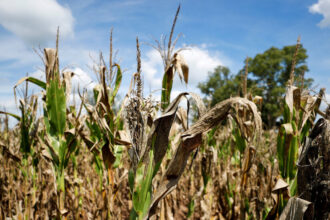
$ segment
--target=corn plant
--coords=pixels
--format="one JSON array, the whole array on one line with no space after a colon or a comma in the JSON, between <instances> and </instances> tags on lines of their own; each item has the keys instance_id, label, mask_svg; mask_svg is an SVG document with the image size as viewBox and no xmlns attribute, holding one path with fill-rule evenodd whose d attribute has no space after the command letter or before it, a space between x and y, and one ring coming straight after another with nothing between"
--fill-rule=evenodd
<instances>
[{"instance_id":1,"label":"corn plant","mask_svg":"<svg viewBox=\"0 0 330 220\"><path fill-rule=\"evenodd\" d=\"M122 81L122 73L120 65L116 63L113 64L112 45L112 32L111 30L110 41L110 54L109 65L107 68L102 54L100 54L99 63L94 68L94 70L98 76L99 84L94 87L93 92L93 105L86 102L84 97L81 96L85 108L88 114L85 125L85 129L80 132L82 139L93 155L95 168L99 176L100 183L99 190L103 191L103 181L104 171L107 171L107 186L105 187L106 193L102 196L107 208L106 216L111 217L110 207L112 207L111 202L113 204L115 195L114 191L118 186L114 178L114 171L123 164L122 157L125 148L131 144L120 139L119 131L123 129L123 125L122 114L123 104L120 105L119 109L116 109L116 97Z\"/></svg>"},{"instance_id":2,"label":"corn plant","mask_svg":"<svg viewBox=\"0 0 330 220\"><path fill-rule=\"evenodd\" d=\"M298 38L296 49L293 59L290 75L286 91L284 103L283 122L279 129L277 141L277 155L281 177L285 180L288 185L284 184L283 180L277 180L283 182L282 187L276 190L278 198L278 204L271 211L269 216L282 213L283 210L290 196L295 196L297 192L297 168L298 152L300 147L308 136L314 120L316 116L316 112L320 105L324 90L321 90L317 98L301 88L294 86L295 76L294 78L295 64L295 58L299 49L300 43L300 39ZM289 188L289 194L286 193L287 188Z\"/></svg>"},{"instance_id":3,"label":"corn plant","mask_svg":"<svg viewBox=\"0 0 330 220\"><path fill-rule=\"evenodd\" d=\"M29 81L39 86L44 89L43 94L43 116L45 128L45 135L43 138L38 135L39 142L47 146L56 175L56 181L57 191L59 195L58 198L58 208L60 212L59 215L65 214L65 209L64 205L65 201L65 169L68 165L69 160L71 155L76 149L78 141L77 140L77 133L80 128L79 120L76 118L70 120L73 116L73 114L69 115L70 110L67 107L67 100L70 95L72 72L65 72L60 77L58 55L58 35L57 37L57 44L56 49L48 48L44 49L44 57L46 82L30 77L22 78L16 85L16 86L24 81Z\"/></svg>"},{"instance_id":4,"label":"corn plant","mask_svg":"<svg viewBox=\"0 0 330 220\"><path fill-rule=\"evenodd\" d=\"M180 36L179 34L172 42L175 27L180 10L180 4L176 12L173 22L169 38L166 47L166 37L162 37L160 41L156 41L156 46L152 45L151 46L158 51L163 61L164 71L162 82L161 103L161 107L163 111L165 110L170 103L171 99L171 94L173 83L175 73L177 73L182 81L182 78L187 85L188 82L189 68L185 61L179 52L183 50L184 48L179 49L174 53L175 46Z\"/></svg>"},{"instance_id":5,"label":"corn plant","mask_svg":"<svg viewBox=\"0 0 330 220\"><path fill-rule=\"evenodd\" d=\"M150 110L144 108L146 101L138 91L141 91L140 76L140 72L138 67L136 92L131 94L126 110L130 116L126 118L130 129L132 148L132 169L130 172L130 183L133 200L133 207L131 217L133 219L145 219L154 215L159 202L163 198L175 187L183 172L191 152L202 144L202 134L216 126L230 114L236 117L232 112L235 108L241 107L246 109L246 113L251 121L251 128L259 132L261 128L261 119L256 106L253 102L243 98L235 98L223 101L207 112L201 100L198 95L191 93L180 93L165 110L161 116L154 120L150 129L147 129L147 119L140 116L147 114L140 114ZM156 189L152 189L152 183L157 172L162 163L168 149L170 130L178 111L181 100L189 95L197 104L200 118L189 128L187 126L187 121L182 120L182 125L187 128L181 135L181 141L169 163ZM250 140L252 133L247 133L248 140ZM149 177L144 180L140 179L142 175ZM207 183L207 177L205 177L205 186ZM137 48L139 53L139 46Z\"/></svg>"},{"instance_id":6,"label":"corn plant","mask_svg":"<svg viewBox=\"0 0 330 220\"><path fill-rule=\"evenodd\" d=\"M330 161L329 156L329 145L330 141L329 130L330 109L329 104L325 112L326 113L320 112L322 116L314 125L309 135L306 139L302 147L301 153L300 153L297 165L298 169L297 174L297 195L299 196L288 205L283 212L292 213L295 208L296 203L303 206L302 210L306 212L303 218L310 219L329 219L329 190L328 186Z\"/></svg>"},{"instance_id":7,"label":"corn plant","mask_svg":"<svg viewBox=\"0 0 330 220\"><path fill-rule=\"evenodd\" d=\"M26 89L24 95L24 99L20 99L20 104L19 108L21 113L21 116L16 115L11 113L4 112L0 112L1 113L12 116L19 121L20 135L20 145L19 149L22 154L23 158L16 157L21 171L24 178L24 184L27 185L31 178L32 183L31 194L31 198L27 195L25 198L25 204L32 202L33 204L36 200L37 182L38 163L39 159L35 147L37 140L37 132L39 125L39 120L36 119L37 115L37 96L33 95L28 99L27 93L28 87L26 83ZM29 217L31 212L28 208L25 213L25 217Z\"/></svg>"},{"instance_id":8,"label":"corn plant","mask_svg":"<svg viewBox=\"0 0 330 220\"><path fill-rule=\"evenodd\" d=\"M112 169L116 160L115 151L120 152L119 148L115 145L129 145L129 143L122 141L116 137L117 132L121 129L122 125L121 114L121 107L116 115L114 108L115 104L115 99L122 80L122 74L120 66L117 64L112 65L112 62L107 70L102 55L100 55L100 64L97 73L99 74L100 84L93 89L93 96L95 104L94 106L87 103L83 103L89 115L89 117L86 123L88 129L88 133L81 132L82 138L88 147L94 154L96 163L100 174L103 172L103 165L99 162L101 161L100 154L106 168L109 172L109 183L113 184L113 180L111 175ZM107 74L110 80L108 83L107 79ZM116 73L114 70L116 67Z\"/></svg>"},{"instance_id":9,"label":"corn plant","mask_svg":"<svg viewBox=\"0 0 330 220\"><path fill-rule=\"evenodd\" d=\"M65 198L65 169L68 165L69 160L72 153L75 152L78 142L77 137L80 124L78 118L75 118L77 123L70 121L67 108L67 100L70 94L70 77L72 77L72 73L68 72L63 74L63 78L62 80L59 74L58 65L57 50L53 49L45 49L46 65L46 93L44 97L44 120L46 132L44 140L49 150L49 152L52 158L52 163L54 167L56 175L57 190L59 194L59 199L58 204L61 214L64 214L65 206L64 208ZM55 60L50 59L52 56Z\"/></svg>"},{"instance_id":10,"label":"corn plant","mask_svg":"<svg viewBox=\"0 0 330 220\"><path fill-rule=\"evenodd\" d=\"M34 156L34 151L33 147L35 143L36 139L37 130L39 125L39 121L36 119L37 107L37 97L35 96L31 96L30 101L29 103L26 103L27 99L25 99L25 102L22 98L19 102L20 104L21 117L15 114L2 111L0 111L0 114L5 114L11 116L19 121L20 129L20 151L22 152L23 156L23 160L25 160L25 162L30 155L32 158L36 158ZM36 164L36 160L34 164L35 166Z\"/></svg>"},{"instance_id":11,"label":"corn plant","mask_svg":"<svg viewBox=\"0 0 330 220\"><path fill-rule=\"evenodd\" d=\"M147 216L151 202L152 197L152 182L153 178L157 171L157 167L153 167L152 162L153 164L153 150L151 150L149 154L149 161L147 169L145 163L140 163L137 168L134 175L132 170L130 171L129 176L129 181L130 189L132 193L132 198L133 208L130 214L130 219L143 219Z\"/></svg>"}]
</instances>

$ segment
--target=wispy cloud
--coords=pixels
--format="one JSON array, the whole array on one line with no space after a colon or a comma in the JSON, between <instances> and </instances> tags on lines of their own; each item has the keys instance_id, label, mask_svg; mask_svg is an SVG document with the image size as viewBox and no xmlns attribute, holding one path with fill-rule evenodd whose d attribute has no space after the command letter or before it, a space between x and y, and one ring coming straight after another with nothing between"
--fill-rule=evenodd
<instances>
[{"instance_id":1,"label":"wispy cloud","mask_svg":"<svg viewBox=\"0 0 330 220\"><path fill-rule=\"evenodd\" d=\"M216 67L220 65L224 65L224 61L220 58L219 52L213 52L215 53L210 52L207 48L203 47L199 47L193 46L190 50L186 50L181 53L184 57L186 61L189 66L190 71L189 74L189 84L196 86L198 83L206 80L209 72L213 71Z\"/></svg>"},{"instance_id":2,"label":"wispy cloud","mask_svg":"<svg viewBox=\"0 0 330 220\"><path fill-rule=\"evenodd\" d=\"M20 67L27 64L30 64L36 61L39 61L38 57L34 53L31 46L31 48L30 48L24 44L21 40L16 37L11 36L9 34L1 36L0 37L0 51L2 51L0 54L0 62L8 62L7 66L1 65L0 70L4 68L8 69Z\"/></svg>"},{"instance_id":3,"label":"wispy cloud","mask_svg":"<svg viewBox=\"0 0 330 220\"><path fill-rule=\"evenodd\" d=\"M2 0L0 3L0 24L6 29L18 36L26 42L34 44L41 44L53 39L56 33L57 27L59 26L61 30L61 37L73 36L74 30L73 32L74 19L70 9L61 5L55 0Z\"/></svg>"},{"instance_id":4,"label":"wispy cloud","mask_svg":"<svg viewBox=\"0 0 330 220\"><path fill-rule=\"evenodd\" d=\"M323 19L318 25L321 27L326 27L330 26L330 0L318 0L318 2L309 7L309 12L314 13L315 13L323 15Z\"/></svg>"}]
</instances>

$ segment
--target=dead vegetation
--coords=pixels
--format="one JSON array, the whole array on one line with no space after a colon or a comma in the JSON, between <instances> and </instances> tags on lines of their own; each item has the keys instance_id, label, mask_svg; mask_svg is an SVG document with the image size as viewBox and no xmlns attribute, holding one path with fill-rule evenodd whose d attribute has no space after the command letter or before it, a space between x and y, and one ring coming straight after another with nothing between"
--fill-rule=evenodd
<instances>
[{"instance_id":1,"label":"dead vegetation","mask_svg":"<svg viewBox=\"0 0 330 220\"><path fill-rule=\"evenodd\" d=\"M167 48L164 40L156 49L160 51L164 61L164 72L161 102L143 96L141 53L137 38L137 72L133 74L130 88L119 108L115 109L116 96L122 80L121 67L113 61L112 30L110 38L110 57L108 67L101 53L98 64L94 68L100 83L93 89L92 102L87 101L86 92L80 93L80 106L76 107L68 102L71 92L71 79L75 73L60 71L58 53L58 37L55 49L45 48L44 58L46 82L27 76L20 80L14 88L25 82L26 90L29 82L41 87L43 110L37 115L38 98L25 92L19 103L21 112L19 116L1 110L0 137L0 219L187 219L303 219L329 219L329 148L330 140L329 107L325 113L318 110L325 90L314 96L301 88L293 86L294 77L290 77L284 102L283 123L279 129L263 130L259 111L262 106L262 97L253 97L247 90L247 65L242 77L242 97L234 97L219 103L210 109L206 108L201 98L196 94L188 92L181 93L171 102L170 95L175 71L188 84L189 69L179 51L174 52L176 40L172 43L173 32L180 8L178 8L171 31ZM191 106L195 106L197 116L193 121L188 118ZM8 117L14 117L18 122L14 128L9 128ZM323 116L314 124L317 112ZM187 108L182 107L182 102L187 102Z\"/></svg>"}]
</instances>

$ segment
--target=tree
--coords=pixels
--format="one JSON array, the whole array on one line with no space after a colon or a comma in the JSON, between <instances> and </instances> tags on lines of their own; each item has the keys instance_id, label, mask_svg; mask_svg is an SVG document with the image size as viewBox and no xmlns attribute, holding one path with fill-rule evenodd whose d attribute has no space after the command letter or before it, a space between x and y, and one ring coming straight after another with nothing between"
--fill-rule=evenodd
<instances>
[{"instance_id":1,"label":"tree","mask_svg":"<svg viewBox=\"0 0 330 220\"><path fill-rule=\"evenodd\" d=\"M224 66L219 66L215 68L214 73L209 73L208 81L197 84L203 94L204 93L207 97L208 101L207 101L210 106L211 107L220 102L231 97L238 96L242 96L241 85L241 81L242 81L240 73L235 75L231 74L229 68ZM261 93L260 89L256 87L256 82L248 78L247 85L250 91L253 91L253 94L259 94Z\"/></svg>"},{"instance_id":2,"label":"tree","mask_svg":"<svg viewBox=\"0 0 330 220\"><path fill-rule=\"evenodd\" d=\"M282 102L285 91L286 84L290 76L293 57L296 49L296 45L286 46L281 49L273 47L260 54L257 54L255 57L248 60L248 69L249 77L247 81L248 92L254 95L263 96L262 119L269 129L274 126L282 111ZM207 81L198 85L201 90L210 100L211 107L215 105L215 104L232 96L241 95L241 75L245 72L244 68L235 75L231 75L230 71L227 67L219 66L209 76ZM303 79L304 73L308 71L308 68L306 63L307 55L306 48L305 50L301 45L296 56L295 77L296 86L302 86L306 88L310 87L313 81L312 79Z\"/></svg>"},{"instance_id":3,"label":"tree","mask_svg":"<svg viewBox=\"0 0 330 220\"><path fill-rule=\"evenodd\" d=\"M205 94L209 99L210 97L210 105L213 106L219 102L220 102L232 96L236 96L239 95L239 86L238 77L236 77L230 74L230 72L229 68L223 66L219 66L217 67L216 67L213 73L210 73L207 82L201 83L199 83L198 87L200 88L201 92Z\"/></svg>"},{"instance_id":4,"label":"tree","mask_svg":"<svg viewBox=\"0 0 330 220\"><path fill-rule=\"evenodd\" d=\"M292 62L296 48L296 44L291 46L286 46L280 49L272 47L261 54L257 54L254 58L249 60L249 66L248 70L252 75L257 85L262 91L263 102L262 115L263 122L270 128L274 126L278 117L281 115L282 109L282 102L287 82L290 77ZM311 86L313 79L303 79L304 74L308 69L306 62L307 56L308 58L306 49L300 46L296 56L296 65L294 69L296 86L302 86L306 88Z\"/></svg>"}]
</instances>

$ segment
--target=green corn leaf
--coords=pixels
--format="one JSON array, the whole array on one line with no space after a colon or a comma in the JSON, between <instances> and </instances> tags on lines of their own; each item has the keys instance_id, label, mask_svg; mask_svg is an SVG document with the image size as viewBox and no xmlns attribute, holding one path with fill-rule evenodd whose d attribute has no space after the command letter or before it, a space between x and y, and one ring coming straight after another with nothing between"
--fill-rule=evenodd
<instances>
[{"instance_id":1,"label":"green corn leaf","mask_svg":"<svg viewBox=\"0 0 330 220\"><path fill-rule=\"evenodd\" d=\"M290 180L294 178L296 171L296 164L297 156L299 145L297 136L296 135L292 138L288 155L287 170L287 174L290 179Z\"/></svg>"},{"instance_id":2,"label":"green corn leaf","mask_svg":"<svg viewBox=\"0 0 330 220\"><path fill-rule=\"evenodd\" d=\"M100 140L101 138L102 140L102 133L100 128L98 124L91 122L87 121L86 124L89 129L90 133L90 139L94 142L96 142Z\"/></svg>"},{"instance_id":3,"label":"green corn leaf","mask_svg":"<svg viewBox=\"0 0 330 220\"><path fill-rule=\"evenodd\" d=\"M290 122L291 120L291 113L289 108L285 102L284 107L283 119L284 123Z\"/></svg>"},{"instance_id":4,"label":"green corn leaf","mask_svg":"<svg viewBox=\"0 0 330 220\"><path fill-rule=\"evenodd\" d=\"M193 197L189 203L188 208L187 218L190 218L194 212L195 204L194 199Z\"/></svg>"},{"instance_id":5,"label":"green corn leaf","mask_svg":"<svg viewBox=\"0 0 330 220\"><path fill-rule=\"evenodd\" d=\"M151 201L152 187L152 181L154 173L153 161L154 155L153 157L153 152L152 149L149 153L149 163L147 169L145 165L146 164L139 164L134 177L134 174L132 170L130 170L129 177L129 184L132 191L133 188L134 192L132 193L133 207L133 208L137 214L139 219L142 219L147 215Z\"/></svg>"},{"instance_id":6,"label":"green corn leaf","mask_svg":"<svg viewBox=\"0 0 330 220\"><path fill-rule=\"evenodd\" d=\"M139 198L141 197L139 197L140 193L138 189L137 191L134 191L132 201L133 199L132 203L133 201L133 208L139 215L140 213L140 207L141 203Z\"/></svg>"},{"instance_id":7,"label":"green corn leaf","mask_svg":"<svg viewBox=\"0 0 330 220\"><path fill-rule=\"evenodd\" d=\"M129 171L128 177L129 185L131 192L133 192L134 188L134 172L131 168Z\"/></svg>"},{"instance_id":8,"label":"green corn leaf","mask_svg":"<svg viewBox=\"0 0 330 220\"><path fill-rule=\"evenodd\" d=\"M311 121L307 121L302 129L300 133L300 139L299 141L301 144L304 140L304 138L309 136L309 132L312 126L310 122Z\"/></svg>"},{"instance_id":9,"label":"green corn leaf","mask_svg":"<svg viewBox=\"0 0 330 220\"><path fill-rule=\"evenodd\" d=\"M18 81L14 87L14 91L16 87L25 81L31 82L32 83L46 90L46 83L36 78L32 77L24 77L22 78Z\"/></svg>"},{"instance_id":10,"label":"green corn leaf","mask_svg":"<svg viewBox=\"0 0 330 220\"><path fill-rule=\"evenodd\" d=\"M0 111L0 114L4 114L12 117L18 120L19 122L21 120L21 116L20 118L19 116L15 114L2 111Z\"/></svg>"},{"instance_id":11,"label":"green corn leaf","mask_svg":"<svg viewBox=\"0 0 330 220\"><path fill-rule=\"evenodd\" d=\"M163 77L162 84L161 104L162 109L165 110L170 103L170 99L173 82L174 71L172 66L166 72Z\"/></svg>"},{"instance_id":12,"label":"green corn leaf","mask_svg":"<svg viewBox=\"0 0 330 220\"><path fill-rule=\"evenodd\" d=\"M297 189L297 174L292 182L291 180L290 187L290 196L292 197L296 195Z\"/></svg>"},{"instance_id":13,"label":"green corn leaf","mask_svg":"<svg viewBox=\"0 0 330 220\"><path fill-rule=\"evenodd\" d=\"M148 191L144 201L143 203L144 205L142 210L142 214L143 215L139 216L139 219L143 220L141 219L144 219L142 218L146 216L149 209L149 207L151 200L151 191L152 190Z\"/></svg>"},{"instance_id":14,"label":"green corn leaf","mask_svg":"<svg viewBox=\"0 0 330 220\"><path fill-rule=\"evenodd\" d=\"M50 135L61 136L63 136L65 128L66 122L66 99L65 92L64 88L62 88L57 80L52 80L47 88L46 99L46 104L48 117L50 128Z\"/></svg>"},{"instance_id":15,"label":"green corn leaf","mask_svg":"<svg viewBox=\"0 0 330 220\"><path fill-rule=\"evenodd\" d=\"M59 149L60 169L62 170L64 169L66 164L65 163L66 160L65 159L68 149L66 141L62 141L61 139Z\"/></svg>"},{"instance_id":16,"label":"green corn leaf","mask_svg":"<svg viewBox=\"0 0 330 220\"><path fill-rule=\"evenodd\" d=\"M152 149L149 153L149 163L146 175L146 177L143 182L143 184L141 190L141 194L142 204L142 216L138 216L140 217L144 217L147 213L151 200L151 190L153 174L153 151Z\"/></svg>"},{"instance_id":17,"label":"green corn leaf","mask_svg":"<svg viewBox=\"0 0 330 220\"><path fill-rule=\"evenodd\" d=\"M28 129L27 125L28 127L27 115L25 114L24 107L22 106L20 107L22 116L20 122L21 126L21 136L20 151L23 152L24 155L22 156L26 157L28 152L29 154L30 152L30 138Z\"/></svg>"},{"instance_id":18,"label":"green corn leaf","mask_svg":"<svg viewBox=\"0 0 330 220\"><path fill-rule=\"evenodd\" d=\"M110 96L110 101L109 99L110 105L112 104L119 89L122 79L122 74L120 66L117 64L115 64L117 68L117 72L115 82L115 87L111 95Z\"/></svg>"},{"instance_id":19,"label":"green corn leaf","mask_svg":"<svg viewBox=\"0 0 330 220\"><path fill-rule=\"evenodd\" d=\"M60 160L58 154L59 146L59 144L60 146L59 141L54 138L53 139L50 135L51 142L51 146L48 147L48 150L52 158L52 161L55 167L59 167L60 163Z\"/></svg>"},{"instance_id":20,"label":"green corn leaf","mask_svg":"<svg viewBox=\"0 0 330 220\"><path fill-rule=\"evenodd\" d=\"M100 176L102 176L103 170L103 166L102 161L100 157L100 156L95 153L93 153L94 155L94 159L96 171Z\"/></svg>"},{"instance_id":21,"label":"green corn leaf","mask_svg":"<svg viewBox=\"0 0 330 220\"><path fill-rule=\"evenodd\" d=\"M138 215L134 208L132 208L130 212L129 220L136 220L138 217Z\"/></svg>"},{"instance_id":22,"label":"green corn leaf","mask_svg":"<svg viewBox=\"0 0 330 220\"><path fill-rule=\"evenodd\" d=\"M243 138L239 129L237 128L236 127L233 131L233 135L236 143L236 145L241 154L243 154L246 147L246 142L244 138Z\"/></svg>"},{"instance_id":23,"label":"green corn leaf","mask_svg":"<svg viewBox=\"0 0 330 220\"><path fill-rule=\"evenodd\" d=\"M113 165L113 168L117 168L120 167L121 163L122 165L122 159L124 150L124 146L120 145L115 145L114 148L114 156L116 157L115 161Z\"/></svg>"},{"instance_id":24,"label":"green corn leaf","mask_svg":"<svg viewBox=\"0 0 330 220\"><path fill-rule=\"evenodd\" d=\"M71 154L76 151L76 153L79 149L77 150L78 141L77 141L76 137L72 137L74 138L66 141L67 145L66 155L65 156L64 163L64 167L67 167L70 157L71 159L73 155L74 157L74 154Z\"/></svg>"}]
</instances>

